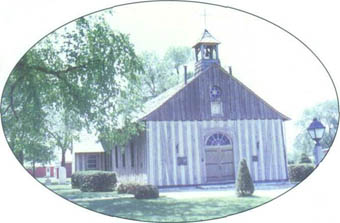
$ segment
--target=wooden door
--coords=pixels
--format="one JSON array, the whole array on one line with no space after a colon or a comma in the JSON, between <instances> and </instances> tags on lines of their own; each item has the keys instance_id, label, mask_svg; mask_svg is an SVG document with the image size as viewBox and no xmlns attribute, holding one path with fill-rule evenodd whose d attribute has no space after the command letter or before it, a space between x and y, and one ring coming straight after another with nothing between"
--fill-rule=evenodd
<instances>
[{"instance_id":1,"label":"wooden door","mask_svg":"<svg viewBox=\"0 0 340 223\"><path fill-rule=\"evenodd\" d=\"M219 169L220 167L219 162L220 164L219 157L219 152L220 154L219 148L208 148L205 150L206 156L206 170L207 182L210 182L219 181L220 177L220 171Z\"/></svg>"},{"instance_id":2,"label":"wooden door","mask_svg":"<svg viewBox=\"0 0 340 223\"><path fill-rule=\"evenodd\" d=\"M218 182L233 181L234 179L234 173L233 154L232 147L233 146L229 145L228 146L216 147L206 147L205 151L206 157L206 170L207 182L209 183L214 182Z\"/></svg>"},{"instance_id":3,"label":"wooden door","mask_svg":"<svg viewBox=\"0 0 340 223\"><path fill-rule=\"evenodd\" d=\"M234 175L234 168L233 151L231 146L227 147L222 147L220 150L220 161L221 179L223 181L230 181L235 179Z\"/></svg>"}]
</instances>

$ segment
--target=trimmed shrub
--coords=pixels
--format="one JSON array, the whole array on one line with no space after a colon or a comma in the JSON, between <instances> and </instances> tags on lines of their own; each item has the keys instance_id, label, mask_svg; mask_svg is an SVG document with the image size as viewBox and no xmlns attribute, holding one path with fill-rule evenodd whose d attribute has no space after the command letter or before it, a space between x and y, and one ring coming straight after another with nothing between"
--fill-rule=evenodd
<instances>
[{"instance_id":1,"label":"trimmed shrub","mask_svg":"<svg viewBox=\"0 0 340 223\"><path fill-rule=\"evenodd\" d=\"M300 159L299 163L312 163L312 161L306 153L302 153Z\"/></svg>"},{"instance_id":2,"label":"trimmed shrub","mask_svg":"<svg viewBox=\"0 0 340 223\"><path fill-rule=\"evenodd\" d=\"M72 184L72 188L79 188L81 191L86 192L100 192L113 191L115 186L117 182L116 175L114 172L104 171L79 171L81 172L74 173L71 180Z\"/></svg>"},{"instance_id":3,"label":"trimmed shrub","mask_svg":"<svg viewBox=\"0 0 340 223\"><path fill-rule=\"evenodd\" d=\"M71 179L71 184L73 189L79 189L80 187L80 182L82 175L82 173L85 171L78 171L80 172L76 172L72 174Z\"/></svg>"},{"instance_id":4,"label":"trimmed shrub","mask_svg":"<svg viewBox=\"0 0 340 223\"><path fill-rule=\"evenodd\" d=\"M254 185L245 159L242 159L240 162L238 172L238 174L236 182L236 192L238 196L250 196L253 194L254 190Z\"/></svg>"},{"instance_id":5,"label":"trimmed shrub","mask_svg":"<svg viewBox=\"0 0 340 223\"><path fill-rule=\"evenodd\" d=\"M137 187L141 186L140 184L134 183L125 183L127 184L122 183L118 185L117 189L116 189L119 194L135 194L135 193L137 189Z\"/></svg>"},{"instance_id":6,"label":"trimmed shrub","mask_svg":"<svg viewBox=\"0 0 340 223\"><path fill-rule=\"evenodd\" d=\"M152 185L140 185L136 187L135 198L138 199L147 199L158 198L159 196L159 191L157 187Z\"/></svg>"},{"instance_id":7,"label":"trimmed shrub","mask_svg":"<svg viewBox=\"0 0 340 223\"><path fill-rule=\"evenodd\" d=\"M289 165L288 168L289 180L292 182L300 182L304 180L314 169L314 165L310 164L297 164L293 165Z\"/></svg>"}]
</instances>

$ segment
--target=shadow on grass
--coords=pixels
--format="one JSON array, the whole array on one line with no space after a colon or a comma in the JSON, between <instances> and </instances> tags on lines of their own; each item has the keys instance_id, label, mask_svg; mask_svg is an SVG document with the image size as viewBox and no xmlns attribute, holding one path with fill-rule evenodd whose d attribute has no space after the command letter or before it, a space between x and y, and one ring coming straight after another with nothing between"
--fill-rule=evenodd
<instances>
[{"instance_id":1,"label":"shadow on grass","mask_svg":"<svg viewBox=\"0 0 340 223\"><path fill-rule=\"evenodd\" d=\"M160 194L160 198L156 199L149 199L141 200L135 199L132 195L118 194L116 191L112 192L82 192L78 189L72 189L70 185L52 185L48 187L53 190L58 194L67 199L86 208L105 214L112 216L137 220L164 222L198 221L219 218L244 211L260 205L268 201L273 198L256 196L238 197L235 195L221 195L221 197L207 197L201 198L197 197L189 198L171 198Z\"/></svg>"},{"instance_id":2,"label":"shadow on grass","mask_svg":"<svg viewBox=\"0 0 340 223\"><path fill-rule=\"evenodd\" d=\"M78 189L72 189L70 185L59 185L57 186L50 186L48 187L61 196L69 200L84 199L107 198L119 197L116 192L82 192Z\"/></svg>"},{"instance_id":3,"label":"shadow on grass","mask_svg":"<svg viewBox=\"0 0 340 223\"><path fill-rule=\"evenodd\" d=\"M119 217L138 220L165 222L197 221L223 217L249 209L259 205L269 200L269 198L249 197L244 197L240 198L234 197L209 198L181 199L176 199L164 197L157 199L139 200L132 198L124 198L108 200L96 200L75 202L80 205L95 211L109 215Z\"/></svg>"}]
</instances>

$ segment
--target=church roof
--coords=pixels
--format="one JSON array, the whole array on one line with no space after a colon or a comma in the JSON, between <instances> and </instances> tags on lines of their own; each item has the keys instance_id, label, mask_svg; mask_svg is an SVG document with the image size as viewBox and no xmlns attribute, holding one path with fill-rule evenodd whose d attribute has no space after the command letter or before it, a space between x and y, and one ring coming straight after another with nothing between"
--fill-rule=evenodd
<instances>
[{"instance_id":1,"label":"church roof","mask_svg":"<svg viewBox=\"0 0 340 223\"><path fill-rule=\"evenodd\" d=\"M212 65L201 71L188 81L187 84L181 83L171 88L154 98L145 103L144 111L137 115L137 120L161 121L192 120L212 120L209 108L210 102L209 93L209 85L216 83L222 87L224 92L224 116L220 119L225 120L248 119L274 119L289 120L289 118L278 111L266 102L233 76L231 75L220 66L216 64Z\"/></svg>"},{"instance_id":2,"label":"church roof","mask_svg":"<svg viewBox=\"0 0 340 223\"><path fill-rule=\"evenodd\" d=\"M201 38L193 47L194 48L199 45L203 44L210 45L215 45L220 44L220 42L216 40L216 38L211 35L207 29L205 29Z\"/></svg>"},{"instance_id":3,"label":"church roof","mask_svg":"<svg viewBox=\"0 0 340 223\"><path fill-rule=\"evenodd\" d=\"M158 107L171 98L193 80L198 77L198 74L187 81L187 84L186 84L183 82L180 83L162 93L154 98L153 98L149 100L144 104L144 108L143 111L138 114L136 119L138 120L142 120L146 116L158 108Z\"/></svg>"}]
</instances>

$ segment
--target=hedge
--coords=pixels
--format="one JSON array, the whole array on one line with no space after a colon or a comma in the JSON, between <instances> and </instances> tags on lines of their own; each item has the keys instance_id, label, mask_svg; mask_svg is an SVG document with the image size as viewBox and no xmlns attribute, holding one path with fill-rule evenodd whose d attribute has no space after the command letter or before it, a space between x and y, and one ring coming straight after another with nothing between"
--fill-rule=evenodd
<instances>
[{"instance_id":1,"label":"hedge","mask_svg":"<svg viewBox=\"0 0 340 223\"><path fill-rule=\"evenodd\" d=\"M122 183L118 185L117 189L116 189L119 194L135 194L135 193L137 189L137 187L141 186L143 186L137 183L125 183L127 184Z\"/></svg>"},{"instance_id":2,"label":"hedge","mask_svg":"<svg viewBox=\"0 0 340 223\"><path fill-rule=\"evenodd\" d=\"M80 188L80 182L81 178L83 175L83 171L78 171L80 172L76 172L72 174L71 179L71 184L73 189L77 189Z\"/></svg>"},{"instance_id":3,"label":"hedge","mask_svg":"<svg viewBox=\"0 0 340 223\"><path fill-rule=\"evenodd\" d=\"M288 169L289 179L291 182L300 182L304 180L314 169L314 165L310 164L296 164L292 165L288 165Z\"/></svg>"},{"instance_id":4,"label":"hedge","mask_svg":"<svg viewBox=\"0 0 340 223\"><path fill-rule=\"evenodd\" d=\"M104 171L81 171L73 174L71 179L72 187L73 188L79 188L81 191L86 192L100 192L113 191L115 186L117 182L116 175L114 172Z\"/></svg>"},{"instance_id":5,"label":"hedge","mask_svg":"<svg viewBox=\"0 0 340 223\"><path fill-rule=\"evenodd\" d=\"M135 197L137 199L145 199L158 198L159 196L159 191L157 187L152 185L140 185L136 188Z\"/></svg>"}]
</instances>

